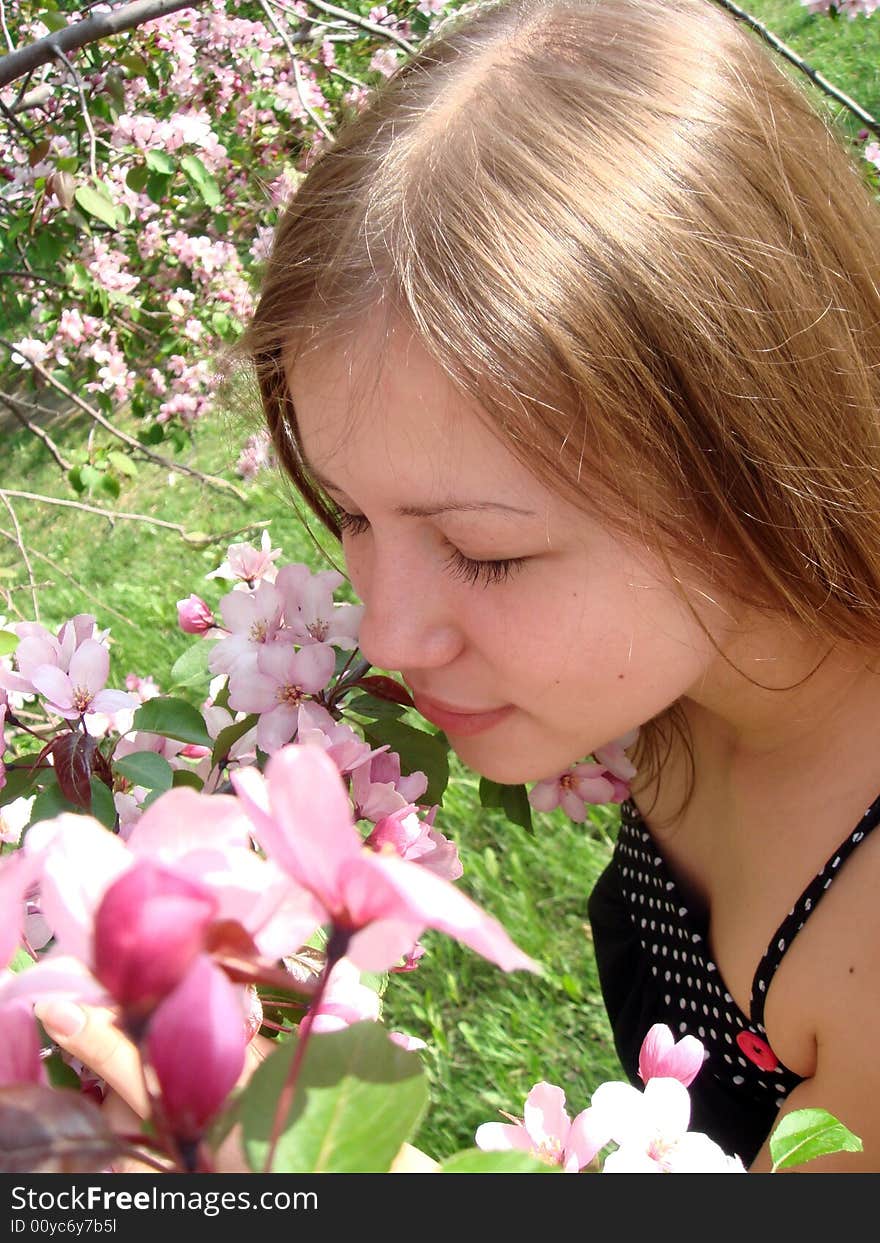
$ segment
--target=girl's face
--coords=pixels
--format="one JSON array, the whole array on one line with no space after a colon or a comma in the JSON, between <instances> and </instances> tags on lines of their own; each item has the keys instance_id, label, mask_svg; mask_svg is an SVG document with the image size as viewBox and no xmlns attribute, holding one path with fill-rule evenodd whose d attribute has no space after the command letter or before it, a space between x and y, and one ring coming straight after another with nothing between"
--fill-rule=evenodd
<instances>
[{"instance_id":1,"label":"girl's face","mask_svg":"<svg viewBox=\"0 0 880 1243\"><path fill-rule=\"evenodd\" d=\"M365 607L359 639L364 657L381 670L398 671L423 707L434 713L464 764L497 782L516 783L554 776L699 687L719 655L658 559L622 541L538 481L496 438L415 338L399 327L387 337L382 325L302 354L288 375L306 459L343 515L343 546L351 583ZM496 721L449 721L427 699L464 714L507 709ZM720 612L700 607L706 628L718 632Z\"/></svg>"}]
</instances>

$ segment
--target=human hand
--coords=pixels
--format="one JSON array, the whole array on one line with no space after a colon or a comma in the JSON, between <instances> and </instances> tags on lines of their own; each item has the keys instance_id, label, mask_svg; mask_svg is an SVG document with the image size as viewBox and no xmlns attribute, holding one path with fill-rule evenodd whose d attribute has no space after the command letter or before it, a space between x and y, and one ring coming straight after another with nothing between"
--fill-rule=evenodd
<instances>
[{"instance_id":1,"label":"human hand","mask_svg":"<svg viewBox=\"0 0 880 1243\"><path fill-rule=\"evenodd\" d=\"M89 1067L111 1089L102 1104L109 1124L117 1134L137 1134L142 1121L150 1112L139 1054L134 1046L116 1025L112 1011L102 1008L81 1006L68 1001L39 1002L34 1013L52 1040L69 1054ZM237 1129L233 1128L214 1155L214 1167L217 1173L251 1173L240 1146ZM439 1170L439 1164L414 1146L404 1143L389 1169L390 1173L425 1173ZM276 1046L274 1041L256 1034L247 1046L244 1069L238 1086L244 1086L257 1067ZM112 1166L116 1173L152 1173L155 1169L132 1158L125 1158Z\"/></svg>"}]
</instances>

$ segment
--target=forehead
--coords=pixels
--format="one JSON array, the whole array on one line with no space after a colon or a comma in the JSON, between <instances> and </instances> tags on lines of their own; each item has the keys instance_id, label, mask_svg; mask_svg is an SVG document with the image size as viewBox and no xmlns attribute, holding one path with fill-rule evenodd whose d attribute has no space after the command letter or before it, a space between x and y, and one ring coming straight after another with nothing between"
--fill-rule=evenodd
<instances>
[{"instance_id":1,"label":"forehead","mask_svg":"<svg viewBox=\"0 0 880 1243\"><path fill-rule=\"evenodd\" d=\"M499 439L473 400L462 392L407 328L382 322L357 326L299 351L288 365L288 381L296 412L301 447L309 467L345 489L345 479L370 474L399 482L403 488L453 494L468 484L528 490L533 495L544 491L540 483Z\"/></svg>"}]
</instances>

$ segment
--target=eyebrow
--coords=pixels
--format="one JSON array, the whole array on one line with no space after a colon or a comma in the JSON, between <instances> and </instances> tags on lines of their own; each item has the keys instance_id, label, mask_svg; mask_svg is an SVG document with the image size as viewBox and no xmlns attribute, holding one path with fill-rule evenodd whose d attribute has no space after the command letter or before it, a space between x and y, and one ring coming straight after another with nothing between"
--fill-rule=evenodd
<instances>
[{"instance_id":1,"label":"eyebrow","mask_svg":"<svg viewBox=\"0 0 880 1243\"><path fill-rule=\"evenodd\" d=\"M530 516L537 516L534 511L494 501L450 501L439 504L426 506L422 505L406 505L395 507L394 511L397 515L421 518L433 517L444 513L455 512L492 511ZM326 490L339 492L343 490L316 471L307 467L310 476L319 486Z\"/></svg>"}]
</instances>

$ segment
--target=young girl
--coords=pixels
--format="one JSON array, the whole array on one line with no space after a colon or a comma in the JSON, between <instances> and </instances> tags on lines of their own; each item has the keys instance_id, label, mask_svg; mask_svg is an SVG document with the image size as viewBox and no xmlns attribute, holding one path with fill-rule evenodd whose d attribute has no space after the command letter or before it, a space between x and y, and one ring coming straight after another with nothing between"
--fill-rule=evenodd
<instances>
[{"instance_id":1,"label":"young girl","mask_svg":"<svg viewBox=\"0 0 880 1243\"><path fill-rule=\"evenodd\" d=\"M620 1057L634 1079L639 1044L654 1021L701 1039L708 1059L692 1087L693 1123L759 1171L770 1167L766 1138L779 1116L807 1105L829 1110L862 1138L865 1152L810 1163L808 1170L880 1170L880 905L880 798L880 677L880 419L875 371L880 362L880 217L852 162L781 65L709 0L512 0L459 16L393 76L311 167L280 226L248 343L278 454L314 512L342 540L351 580L363 603L362 652L375 666L402 673L423 716L444 730L464 763L497 782L521 783L553 776L639 725L635 780L614 857L588 904L603 987Z\"/></svg>"}]
</instances>

